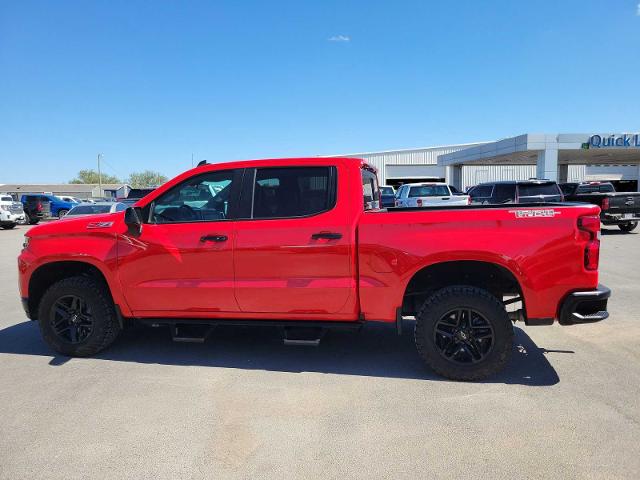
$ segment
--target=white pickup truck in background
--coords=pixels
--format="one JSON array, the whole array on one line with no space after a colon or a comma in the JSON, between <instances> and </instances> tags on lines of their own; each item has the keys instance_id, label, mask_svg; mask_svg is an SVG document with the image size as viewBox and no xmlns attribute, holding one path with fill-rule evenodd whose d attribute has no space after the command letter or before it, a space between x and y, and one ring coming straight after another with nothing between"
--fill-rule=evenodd
<instances>
[{"instance_id":1,"label":"white pickup truck in background","mask_svg":"<svg viewBox=\"0 0 640 480\"><path fill-rule=\"evenodd\" d=\"M396 207L418 207L455 206L470 205L470 197L467 195L454 195L450 188L446 183L436 182L428 182L424 183L403 184L396 193L395 204Z\"/></svg>"},{"instance_id":2,"label":"white pickup truck in background","mask_svg":"<svg viewBox=\"0 0 640 480\"><path fill-rule=\"evenodd\" d=\"M4 194L0 194L0 228L5 229L13 229L19 222L23 222L25 219L25 215L22 203L14 201L10 195Z\"/></svg>"}]
</instances>

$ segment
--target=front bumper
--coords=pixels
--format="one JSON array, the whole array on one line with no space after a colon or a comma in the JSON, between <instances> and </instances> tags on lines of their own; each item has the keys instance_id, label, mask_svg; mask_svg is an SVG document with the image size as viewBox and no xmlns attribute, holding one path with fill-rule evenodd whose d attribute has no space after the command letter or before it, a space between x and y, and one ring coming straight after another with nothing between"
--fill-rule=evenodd
<instances>
[{"instance_id":1,"label":"front bumper","mask_svg":"<svg viewBox=\"0 0 640 480\"><path fill-rule=\"evenodd\" d=\"M14 213L3 211L0 215L0 224L14 224L24 220L25 216L24 213Z\"/></svg>"},{"instance_id":2,"label":"front bumper","mask_svg":"<svg viewBox=\"0 0 640 480\"><path fill-rule=\"evenodd\" d=\"M567 296L563 302L560 310L559 321L560 325L569 325L598 322L606 319L609 315L606 309L608 300L611 294L611 290L605 286L600 284L595 290L573 292Z\"/></svg>"}]
</instances>

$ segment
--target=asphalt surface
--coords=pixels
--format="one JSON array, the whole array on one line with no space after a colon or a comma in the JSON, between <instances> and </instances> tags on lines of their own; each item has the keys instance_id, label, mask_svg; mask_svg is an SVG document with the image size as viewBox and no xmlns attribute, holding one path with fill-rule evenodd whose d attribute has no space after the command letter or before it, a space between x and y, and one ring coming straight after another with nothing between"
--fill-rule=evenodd
<instances>
[{"instance_id":1,"label":"asphalt surface","mask_svg":"<svg viewBox=\"0 0 640 480\"><path fill-rule=\"evenodd\" d=\"M16 261L26 226L10 231L0 230L0 383L0 479L87 478L185 479L190 478L414 478L638 478L640 469L640 235L609 229L603 234L601 280L615 292L610 302L610 319L594 325L516 328L516 344L511 364L504 373L484 383L458 383L439 378L423 367L413 345L410 331L398 339L392 328L371 325L359 333L329 333L319 348L283 346L276 329L221 328L206 344L173 344L166 329L130 329L112 347L94 359L69 359L55 354L41 341L37 324L26 320L18 299Z\"/></svg>"}]
</instances>

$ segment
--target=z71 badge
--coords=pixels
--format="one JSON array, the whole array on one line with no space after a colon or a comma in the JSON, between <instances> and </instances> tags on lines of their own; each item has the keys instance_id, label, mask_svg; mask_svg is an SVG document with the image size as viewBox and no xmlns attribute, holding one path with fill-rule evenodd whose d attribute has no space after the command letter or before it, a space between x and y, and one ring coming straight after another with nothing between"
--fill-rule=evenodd
<instances>
[{"instance_id":1,"label":"z71 badge","mask_svg":"<svg viewBox=\"0 0 640 480\"><path fill-rule=\"evenodd\" d=\"M514 213L516 218L528 218L551 217L562 213L553 209L544 209L538 210L526 209L521 210L511 210L508 212Z\"/></svg>"}]
</instances>

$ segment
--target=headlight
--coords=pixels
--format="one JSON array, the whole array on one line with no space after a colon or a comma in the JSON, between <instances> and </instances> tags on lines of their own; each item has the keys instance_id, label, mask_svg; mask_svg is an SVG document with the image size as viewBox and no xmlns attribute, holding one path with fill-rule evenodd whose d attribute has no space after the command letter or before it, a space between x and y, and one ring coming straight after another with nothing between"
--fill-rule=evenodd
<instances>
[{"instance_id":1,"label":"headlight","mask_svg":"<svg viewBox=\"0 0 640 480\"><path fill-rule=\"evenodd\" d=\"M30 237L25 235L24 237L23 244L23 249L26 249L28 246L30 242Z\"/></svg>"},{"instance_id":2,"label":"headlight","mask_svg":"<svg viewBox=\"0 0 640 480\"><path fill-rule=\"evenodd\" d=\"M11 208L7 205L0 205L0 209L7 211L11 210L9 209Z\"/></svg>"}]
</instances>

